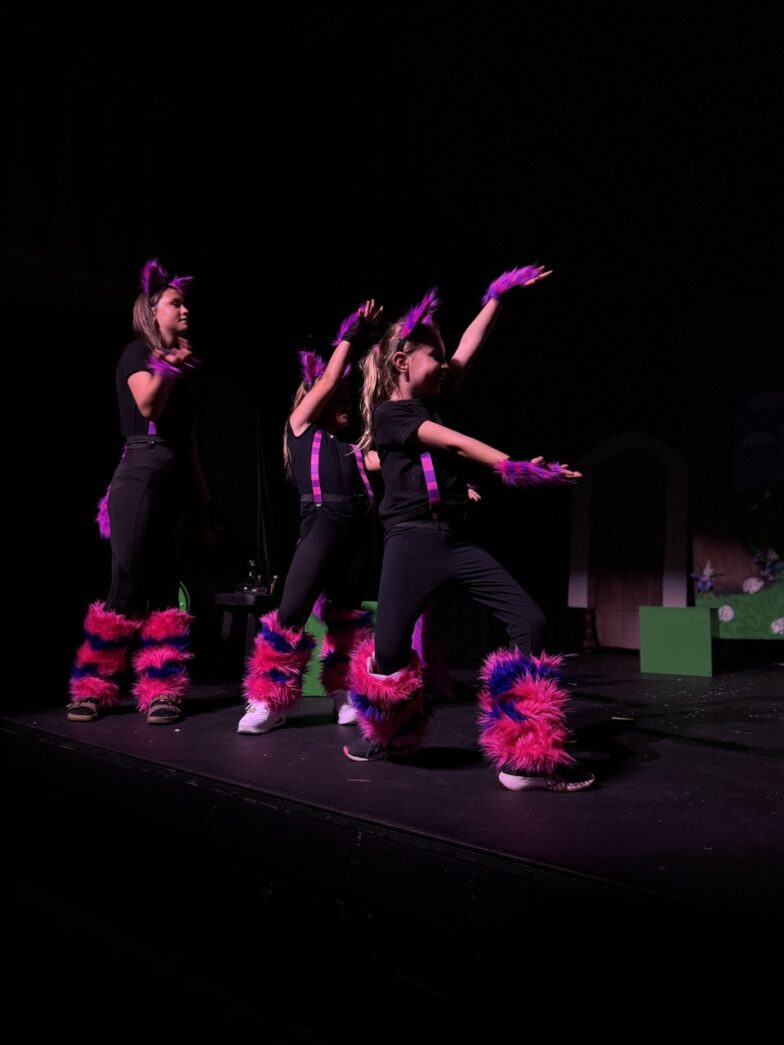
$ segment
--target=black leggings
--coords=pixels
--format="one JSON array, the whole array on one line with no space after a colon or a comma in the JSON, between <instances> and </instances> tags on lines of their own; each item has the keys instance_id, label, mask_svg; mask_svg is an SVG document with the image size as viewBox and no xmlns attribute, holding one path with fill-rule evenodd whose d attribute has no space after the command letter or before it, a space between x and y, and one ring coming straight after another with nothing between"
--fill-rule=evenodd
<instances>
[{"instance_id":1,"label":"black leggings","mask_svg":"<svg viewBox=\"0 0 784 1045\"><path fill-rule=\"evenodd\" d=\"M106 609L127 616L140 616L147 610L165 609L177 605L180 573L175 536L177 523L185 508L188 472L185 455L155 436L134 436L127 440L125 454L112 477L109 501L112 559L112 577L110 590L105 603Z\"/></svg>"},{"instance_id":2,"label":"black leggings","mask_svg":"<svg viewBox=\"0 0 784 1045\"><path fill-rule=\"evenodd\" d=\"M343 518L331 515L327 505L322 505L305 520L286 579L278 616L281 626L300 628L305 624L319 595L323 592L337 608L353 609L359 607L367 580L369 557L369 521L365 518Z\"/></svg>"},{"instance_id":3,"label":"black leggings","mask_svg":"<svg viewBox=\"0 0 784 1045\"><path fill-rule=\"evenodd\" d=\"M525 653L540 649L545 621L544 614L518 583L488 552L461 538L459 529L448 523L424 521L395 524L386 533L376 624L375 659L380 674L391 674L409 663L412 633L417 619L438 588L447 581L456 581L465 586L478 602L488 607L505 626L511 643Z\"/></svg>"}]
</instances>

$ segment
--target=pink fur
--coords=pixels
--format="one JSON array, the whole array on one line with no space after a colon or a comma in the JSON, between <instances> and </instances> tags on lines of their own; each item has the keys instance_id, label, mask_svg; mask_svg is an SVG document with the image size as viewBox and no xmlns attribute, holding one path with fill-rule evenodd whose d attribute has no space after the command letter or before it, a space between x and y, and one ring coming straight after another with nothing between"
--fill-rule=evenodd
<instances>
[{"instance_id":1,"label":"pink fur","mask_svg":"<svg viewBox=\"0 0 784 1045\"><path fill-rule=\"evenodd\" d=\"M353 312L343 320L339 327L336 337L332 343L335 347L343 340L345 336L358 321L361 314L361 308Z\"/></svg>"},{"instance_id":2,"label":"pink fur","mask_svg":"<svg viewBox=\"0 0 784 1045\"><path fill-rule=\"evenodd\" d=\"M253 704L265 703L275 710L285 710L293 706L301 696L303 675L308 663L314 643L313 638L305 631L281 626L276 609L261 618L261 624L277 635L282 637L292 646L303 645L300 649L276 650L260 629L257 635L253 651L248 660L243 686L246 699ZM282 679L270 678L269 672L277 672L286 677Z\"/></svg>"},{"instance_id":3,"label":"pink fur","mask_svg":"<svg viewBox=\"0 0 784 1045\"><path fill-rule=\"evenodd\" d=\"M422 677L419 657L413 649L411 660L407 666L393 675L383 676L368 671L367 663L374 653L374 639L370 635L357 645L353 654L349 672L350 687L352 691L363 695L374 705L382 709L391 709L408 698L422 687Z\"/></svg>"},{"instance_id":4,"label":"pink fur","mask_svg":"<svg viewBox=\"0 0 784 1045\"><path fill-rule=\"evenodd\" d=\"M173 646L163 644L139 650L134 656L133 661L134 670L141 673L150 669L159 670L171 664L184 663L194 657L190 651L182 651Z\"/></svg>"},{"instance_id":5,"label":"pink fur","mask_svg":"<svg viewBox=\"0 0 784 1045\"><path fill-rule=\"evenodd\" d=\"M544 465L535 464L529 461L517 461L508 459L498 462L492 469L497 472L506 485L521 487L560 484L570 484L574 481L562 473L562 465L556 462Z\"/></svg>"},{"instance_id":6,"label":"pink fur","mask_svg":"<svg viewBox=\"0 0 784 1045\"><path fill-rule=\"evenodd\" d=\"M557 678L540 677L530 671L524 656L517 651L499 650L487 656L480 673L484 688L479 692L480 722L479 745L493 765L532 772L552 772L558 765L569 764L574 761L563 748L569 735L564 722L564 706L569 696ZM530 659L536 667L558 669L562 662L562 657L543 653ZM490 714L504 704L524 718L518 721L502 712L497 718ZM489 691L492 679L501 691L495 696ZM498 686L498 679L503 678L503 686Z\"/></svg>"},{"instance_id":7,"label":"pink fur","mask_svg":"<svg viewBox=\"0 0 784 1045\"><path fill-rule=\"evenodd\" d=\"M72 677L69 684L69 690L73 699L78 700L96 696L105 706L117 703L119 688L113 677L126 668L128 653L128 642L138 627L138 622L130 620L119 614L105 610L103 602L94 602L89 606L84 622L85 639L78 648L75 658L76 669L94 668L97 674ZM103 648L92 645L96 638L105 642L120 643L115 648Z\"/></svg>"},{"instance_id":8,"label":"pink fur","mask_svg":"<svg viewBox=\"0 0 784 1045\"><path fill-rule=\"evenodd\" d=\"M69 691L72 698L76 701L91 697L98 698L105 706L113 706L117 704L119 688L117 684L109 679L93 676L86 676L81 678L74 678L70 679Z\"/></svg>"},{"instance_id":9,"label":"pink fur","mask_svg":"<svg viewBox=\"0 0 784 1045\"><path fill-rule=\"evenodd\" d=\"M416 749L421 745L427 730L427 722L424 712L424 695L420 693L403 707L381 719L370 719L358 712L358 724L363 736L394 750ZM416 729L409 729L402 732L414 716L422 716Z\"/></svg>"},{"instance_id":10,"label":"pink fur","mask_svg":"<svg viewBox=\"0 0 784 1045\"><path fill-rule=\"evenodd\" d=\"M140 631L141 640L158 644L142 647L133 658L134 667L139 676L133 687L138 709L143 712L148 710L153 699L160 696L167 696L180 701L190 688L190 678L184 666L193 655L187 650L179 649L173 641L188 638L193 617L180 609L171 608L163 611L154 611L142 625ZM149 672L179 665L184 669L161 679Z\"/></svg>"},{"instance_id":11,"label":"pink fur","mask_svg":"<svg viewBox=\"0 0 784 1045\"><path fill-rule=\"evenodd\" d=\"M130 639L139 626L138 622L127 618L120 614L105 610L103 602L96 601L89 606L84 623L84 631L97 635L102 639L108 641L115 641L123 639Z\"/></svg>"},{"instance_id":12,"label":"pink fur","mask_svg":"<svg viewBox=\"0 0 784 1045\"><path fill-rule=\"evenodd\" d=\"M532 265L518 268L505 272L490 284L482 300L483 305L487 304L490 300L497 299L514 287L527 285L540 277L545 270L543 266Z\"/></svg>"},{"instance_id":13,"label":"pink fur","mask_svg":"<svg viewBox=\"0 0 784 1045\"><path fill-rule=\"evenodd\" d=\"M123 671L127 664L128 654L127 646L113 649L94 649L89 643L85 642L78 649L74 659L77 666L83 668L93 664L100 674L106 676Z\"/></svg>"},{"instance_id":14,"label":"pink fur","mask_svg":"<svg viewBox=\"0 0 784 1045\"><path fill-rule=\"evenodd\" d=\"M100 535L102 539L110 539L111 533L110 519L109 514L108 505L111 486L108 485L105 493L98 503L98 511L96 517L96 521L98 524Z\"/></svg>"},{"instance_id":15,"label":"pink fur","mask_svg":"<svg viewBox=\"0 0 784 1045\"><path fill-rule=\"evenodd\" d=\"M161 679L145 676L140 677L134 685L133 692L136 698L138 710L142 712L146 712L155 698L161 696L171 697L175 700L181 700L186 694L189 688L190 680L186 672L181 675L175 676L165 679Z\"/></svg>"},{"instance_id":16,"label":"pink fur","mask_svg":"<svg viewBox=\"0 0 784 1045\"><path fill-rule=\"evenodd\" d=\"M143 293L150 296L163 289L170 286L182 293L192 281L194 277L186 276L176 276L170 279L169 274L156 257L147 261L142 268L140 275L140 287Z\"/></svg>"},{"instance_id":17,"label":"pink fur","mask_svg":"<svg viewBox=\"0 0 784 1045\"><path fill-rule=\"evenodd\" d=\"M421 668L418 655L412 650L410 663L404 669L389 676L381 676L368 670L368 660L374 654L373 637L368 635L354 649L349 671L350 692L368 701L377 713L371 714L356 701L352 700L357 713L358 723L364 736L392 748L400 750L417 748L423 739L427 725L424 711ZM415 728L406 728L415 716L419 719Z\"/></svg>"},{"instance_id":18,"label":"pink fur","mask_svg":"<svg viewBox=\"0 0 784 1045\"><path fill-rule=\"evenodd\" d=\"M321 683L326 693L333 693L347 688L347 679L351 653L355 645L372 633L367 612L362 610L336 610L327 603L322 606L323 619L327 624L328 630L322 641L320 656L322 662L321 675ZM333 663L325 663L335 652L339 655ZM344 626L339 629L334 626L341 622ZM355 621L355 627L344 625Z\"/></svg>"},{"instance_id":19,"label":"pink fur","mask_svg":"<svg viewBox=\"0 0 784 1045\"><path fill-rule=\"evenodd\" d=\"M187 636L194 618L187 612L172 608L166 610L154 612L142 625L140 634L142 638L154 641L163 641L174 638Z\"/></svg>"},{"instance_id":20,"label":"pink fur","mask_svg":"<svg viewBox=\"0 0 784 1045\"><path fill-rule=\"evenodd\" d=\"M439 308L441 303L437 295L437 288L432 287L425 295L422 300L410 309L403 318L399 336L401 341L407 340L419 324L430 325L435 311Z\"/></svg>"}]
</instances>

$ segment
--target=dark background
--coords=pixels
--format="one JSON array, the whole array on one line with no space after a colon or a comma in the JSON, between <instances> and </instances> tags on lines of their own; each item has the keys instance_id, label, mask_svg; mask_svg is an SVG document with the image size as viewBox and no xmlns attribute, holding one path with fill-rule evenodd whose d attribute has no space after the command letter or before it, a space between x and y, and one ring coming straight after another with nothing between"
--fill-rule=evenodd
<instances>
[{"instance_id":1,"label":"dark background","mask_svg":"<svg viewBox=\"0 0 784 1045\"><path fill-rule=\"evenodd\" d=\"M781 476L770 453L752 481L738 482L738 427L749 400L780 387L781 303L780 178L773 159L780 139L780 23L773 10L719 4L686 13L679 5L557 7L478 5L459 15L450 5L321 8L291 3L268 21L243 4L191 16L184 10L114 9L109 23L75 13L15 15L7 27L11 76L4 107L3 268L7 292L7 422L12 435L8 550L25 598L24 623L43 609L54 614L43 681L61 690L86 601L106 592L109 548L99 543L90 519L120 452L113 375L117 355L128 338L138 270L145 258L159 255L172 271L196 275L191 297L193 347L202 360L199 439L222 528L221 548L196 565L196 589L233 586L258 546L257 486L260 461L268 483L264 524L274 573L284 574L296 531L296 503L281 479L279 437L296 380L296 349L327 346L340 319L368 295L379 298L392 319L436 282L445 303L439 315L448 345L454 346L490 279L514 265L543 262L555 272L543 285L513 294L449 421L519 457L539 453L573 463L605 438L630 430L658 436L690 461L693 525L722 530L763 497L768 528L781 507ZM574 640L565 605L569 539L568 493L513 494L487 484L478 530L549 613L549 645L564 647Z\"/></svg>"}]
</instances>

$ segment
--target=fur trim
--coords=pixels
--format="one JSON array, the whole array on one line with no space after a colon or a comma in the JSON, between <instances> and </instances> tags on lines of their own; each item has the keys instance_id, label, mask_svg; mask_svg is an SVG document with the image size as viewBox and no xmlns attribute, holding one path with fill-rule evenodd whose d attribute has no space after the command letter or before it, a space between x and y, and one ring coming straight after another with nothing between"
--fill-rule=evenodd
<instances>
[{"instance_id":1,"label":"fur trim","mask_svg":"<svg viewBox=\"0 0 784 1045\"><path fill-rule=\"evenodd\" d=\"M374 648L372 636L367 636L354 649L349 670L351 702L357 712L359 726L364 736L391 748L400 749L417 748L423 739L427 724L420 662L416 652L412 650L411 659L406 667L388 677L369 671L368 662L372 662Z\"/></svg>"},{"instance_id":2,"label":"fur trim","mask_svg":"<svg viewBox=\"0 0 784 1045\"><path fill-rule=\"evenodd\" d=\"M505 272L491 283L482 299L482 305L486 305L491 300L497 299L515 287L526 285L537 280L545 270L543 266L532 265L518 268Z\"/></svg>"},{"instance_id":3,"label":"fur trim","mask_svg":"<svg viewBox=\"0 0 784 1045\"><path fill-rule=\"evenodd\" d=\"M108 507L111 483L107 488L104 494L98 503L98 511L96 517L100 535L102 539L110 539L111 533L109 511Z\"/></svg>"},{"instance_id":4,"label":"fur trim","mask_svg":"<svg viewBox=\"0 0 784 1045\"><path fill-rule=\"evenodd\" d=\"M138 627L138 623L112 611L106 611L102 602L95 602L89 606L84 622L84 639L77 651L69 685L70 696L75 700L97 696L104 704L111 705L116 704L119 691L117 678L127 667L129 641Z\"/></svg>"},{"instance_id":5,"label":"fur trim","mask_svg":"<svg viewBox=\"0 0 784 1045\"><path fill-rule=\"evenodd\" d=\"M191 686L186 664L193 656L189 650L190 628L193 618L189 613L173 608L153 612L142 625L140 631L140 648L133 658L134 668L139 676L133 687L138 709L144 712L148 710L153 699L164 695L180 701Z\"/></svg>"},{"instance_id":6,"label":"fur trim","mask_svg":"<svg viewBox=\"0 0 784 1045\"><path fill-rule=\"evenodd\" d=\"M572 484L573 480L565 476L562 471L562 466L556 462L545 465L536 465L529 461L516 461L508 459L499 462L493 466L493 470L497 472L506 485L518 487L525 487L547 485L567 485Z\"/></svg>"},{"instance_id":7,"label":"fur trim","mask_svg":"<svg viewBox=\"0 0 784 1045\"><path fill-rule=\"evenodd\" d=\"M544 653L538 657L527 655L515 650L499 650L486 657L480 675L483 685L479 695L479 745L494 766L535 772L552 772L558 765L569 764L574 760L563 750L568 734L565 724L564 706L569 697L560 679L561 658Z\"/></svg>"},{"instance_id":8,"label":"fur trim","mask_svg":"<svg viewBox=\"0 0 784 1045\"><path fill-rule=\"evenodd\" d=\"M426 293L424 297L405 314L403 318L399 336L402 342L410 337L417 326L422 325L432 325L433 314L442 305L437 294L437 288L433 287Z\"/></svg>"},{"instance_id":9,"label":"fur trim","mask_svg":"<svg viewBox=\"0 0 784 1045\"><path fill-rule=\"evenodd\" d=\"M257 635L253 651L248 660L243 686L246 699L253 704L265 703L275 710L284 710L294 705L301 696L303 676L316 641L307 631L283 627L278 620L278 611L274 610L259 619L261 626Z\"/></svg>"},{"instance_id":10,"label":"fur trim","mask_svg":"<svg viewBox=\"0 0 784 1045\"><path fill-rule=\"evenodd\" d=\"M321 672L321 682L325 691L330 694L347 688L347 679L352 650L355 645L369 635L373 625L372 612L360 609L337 609L326 603L321 606L322 618L329 628L323 639L320 652Z\"/></svg>"}]
</instances>

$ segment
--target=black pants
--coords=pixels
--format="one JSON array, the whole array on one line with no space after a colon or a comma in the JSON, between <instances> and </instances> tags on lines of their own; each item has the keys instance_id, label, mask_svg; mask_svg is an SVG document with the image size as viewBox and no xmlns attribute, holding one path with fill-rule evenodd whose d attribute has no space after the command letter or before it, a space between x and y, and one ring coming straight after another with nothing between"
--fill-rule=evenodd
<instances>
[{"instance_id":1,"label":"black pants","mask_svg":"<svg viewBox=\"0 0 784 1045\"><path fill-rule=\"evenodd\" d=\"M106 609L127 616L138 616L147 611L177 606L180 573L175 535L178 521L185 510L188 485L187 455L155 436L134 436L127 439L125 455L112 477L109 501L112 559L112 577L110 590L105 603Z\"/></svg>"},{"instance_id":2,"label":"black pants","mask_svg":"<svg viewBox=\"0 0 784 1045\"><path fill-rule=\"evenodd\" d=\"M505 626L511 644L526 653L541 647L545 619L544 614L513 577L487 552L462 538L460 528L445 522L425 521L395 524L386 531L376 624L375 660L380 673L390 674L405 666L410 658L411 638L416 620L439 587L446 582L455 581L465 586L476 600L489 608Z\"/></svg>"},{"instance_id":3,"label":"black pants","mask_svg":"<svg viewBox=\"0 0 784 1045\"><path fill-rule=\"evenodd\" d=\"M313 512L303 523L301 534L286 579L278 617L284 627L302 627L306 622L319 595L323 592L336 607L343 609L359 608L367 581L370 540L370 526L368 518L349 518L333 514L328 505L324 504Z\"/></svg>"}]
</instances>

